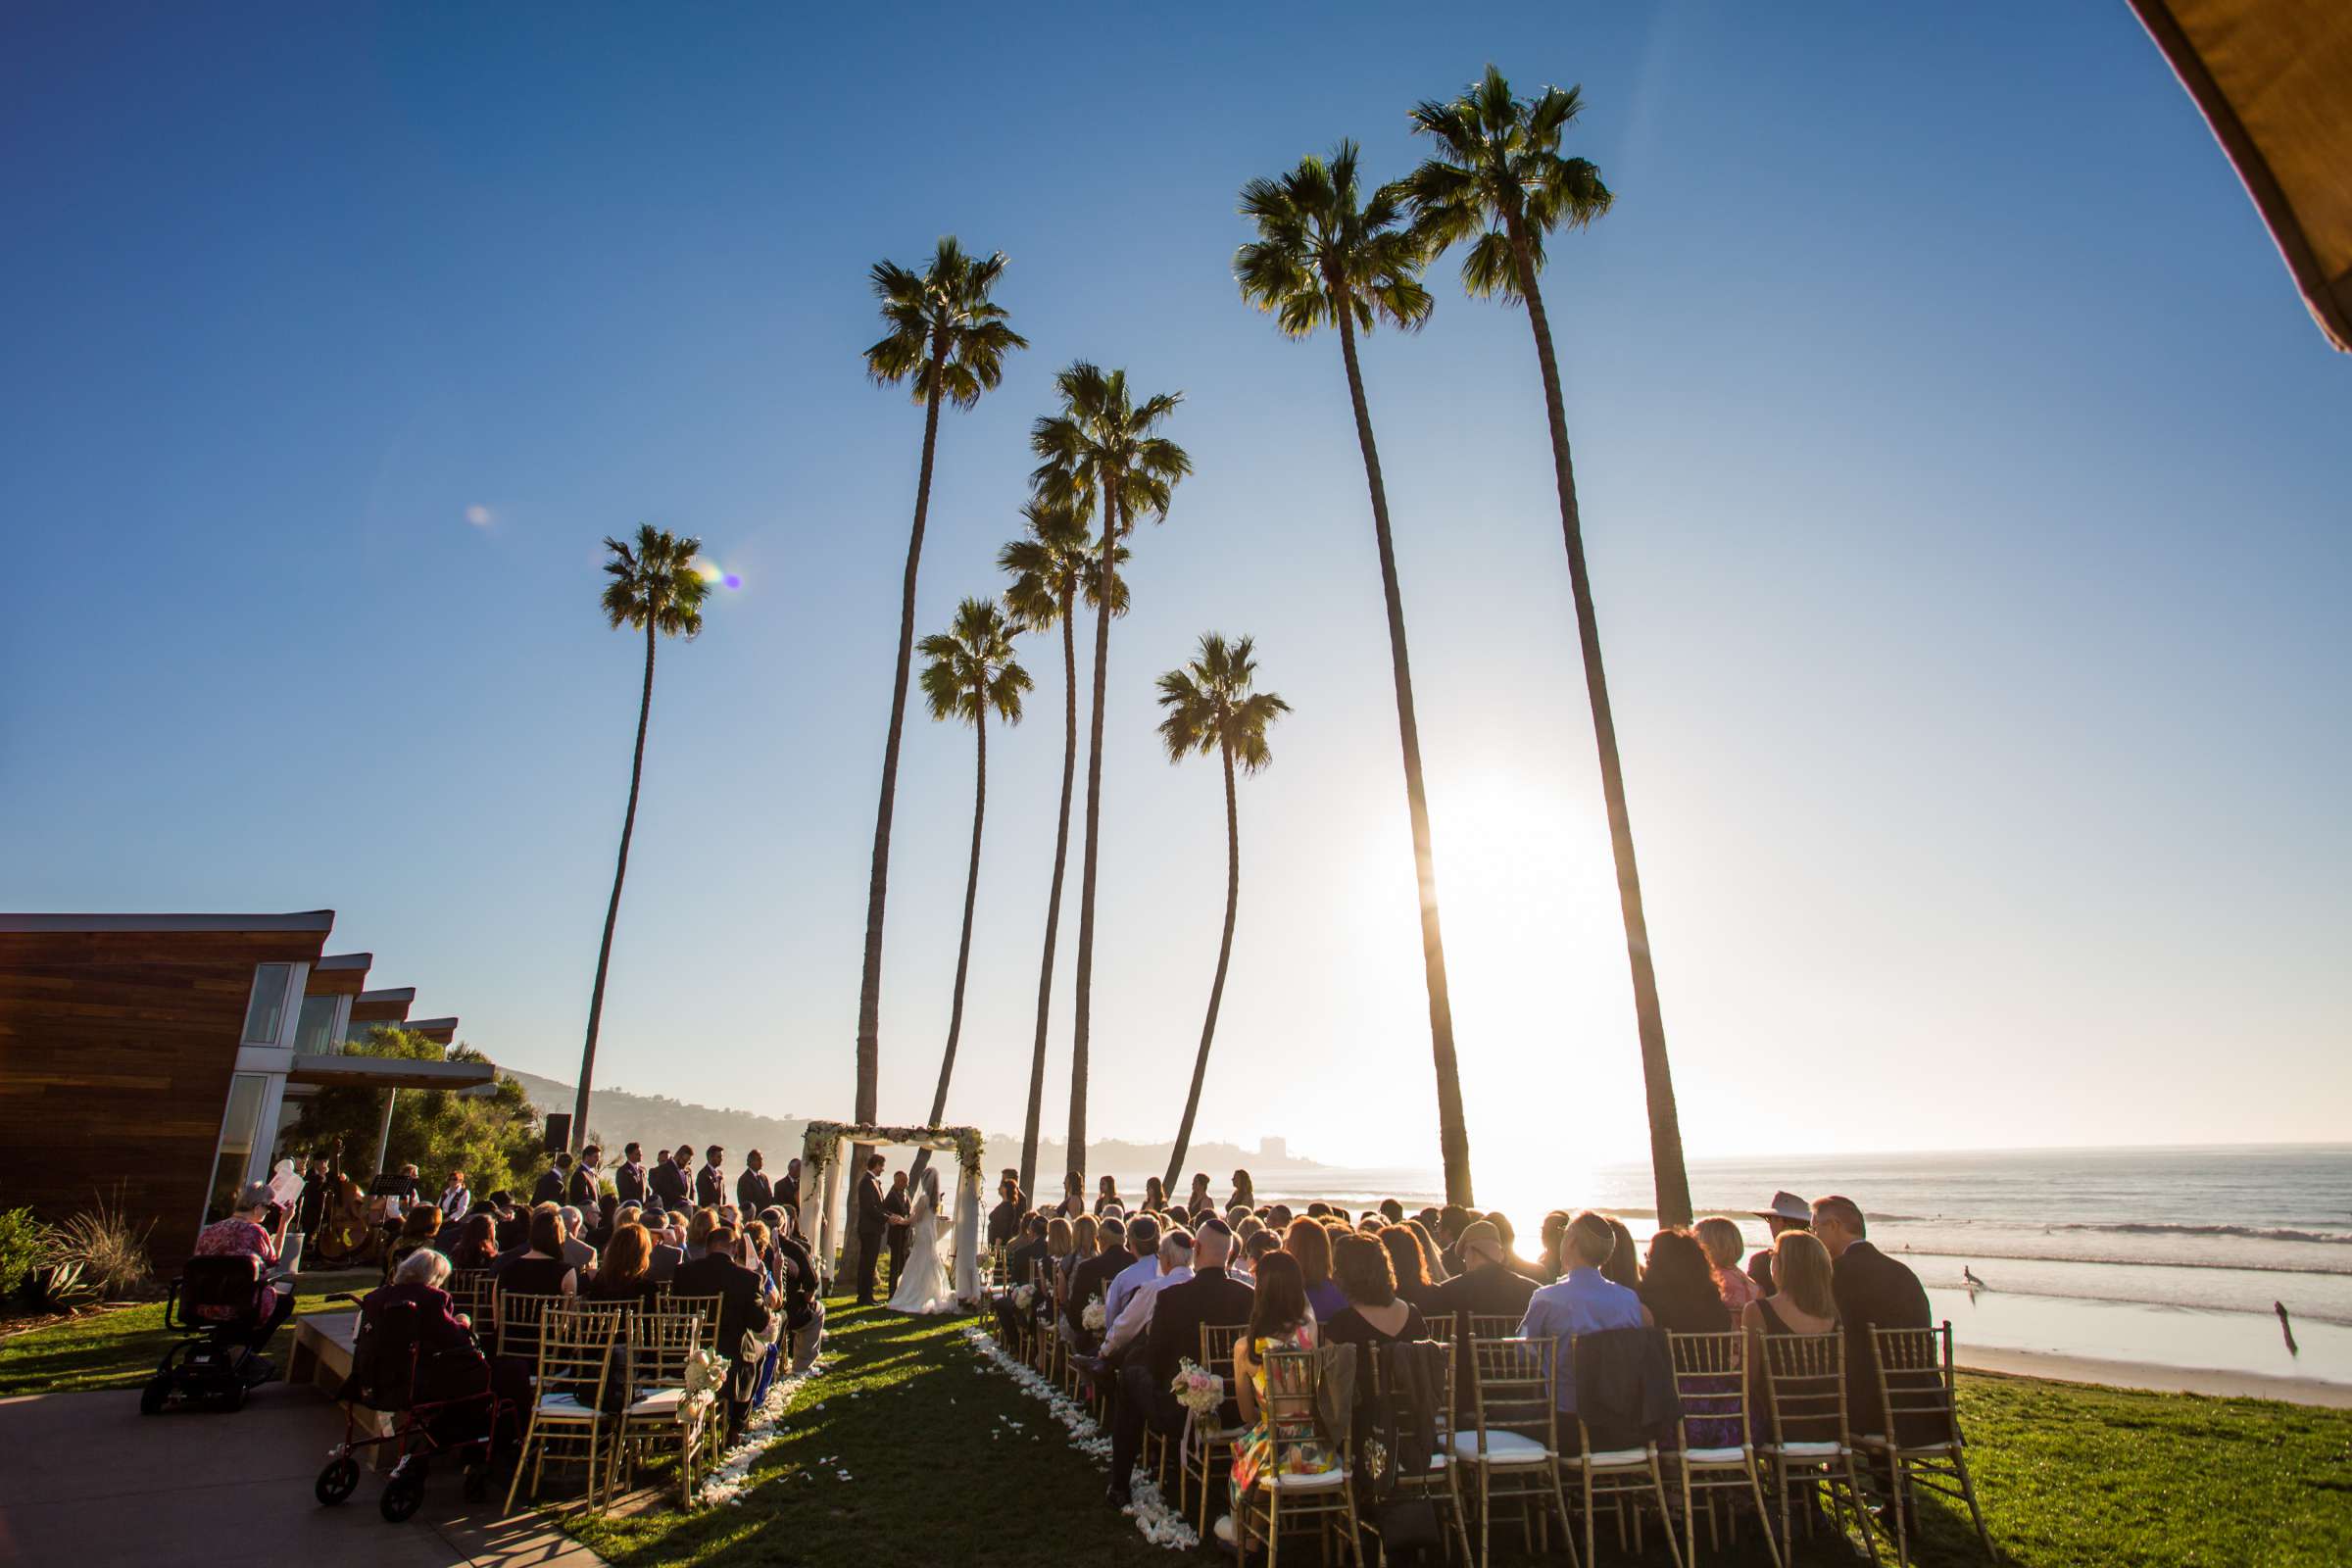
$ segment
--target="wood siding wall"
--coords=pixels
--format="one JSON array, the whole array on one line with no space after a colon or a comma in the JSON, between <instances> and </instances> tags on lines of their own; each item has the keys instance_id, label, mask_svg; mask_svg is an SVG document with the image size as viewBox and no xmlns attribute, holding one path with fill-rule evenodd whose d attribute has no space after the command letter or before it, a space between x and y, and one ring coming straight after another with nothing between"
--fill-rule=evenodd
<instances>
[{"instance_id":1,"label":"wood siding wall","mask_svg":"<svg viewBox=\"0 0 2352 1568\"><path fill-rule=\"evenodd\" d=\"M101 932L93 933L0 933L0 1150L7 1150L4 1200L58 1219L117 1191L136 1225L154 1224L148 1240L159 1270L169 1271L186 1258L200 1222L257 963L315 961L325 940L318 932Z\"/></svg>"}]
</instances>

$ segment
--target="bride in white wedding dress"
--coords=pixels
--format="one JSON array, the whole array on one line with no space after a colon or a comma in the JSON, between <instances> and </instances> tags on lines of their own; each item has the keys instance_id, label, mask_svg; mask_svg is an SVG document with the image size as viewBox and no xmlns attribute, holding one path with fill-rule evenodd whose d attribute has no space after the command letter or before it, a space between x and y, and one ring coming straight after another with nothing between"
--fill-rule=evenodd
<instances>
[{"instance_id":1,"label":"bride in white wedding dress","mask_svg":"<svg viewBox=\"0 0 2352 1568\"><path fill-rule=\"evenodd\" d=\"M944 1242L948 1221L941 1211L939 1172L927 1167L908 1219L908 1250L899 1284L888 1304L892 1310L914 1315L949 1314L958 1310L950 1275Z\"/></svg>"}]
</instances>

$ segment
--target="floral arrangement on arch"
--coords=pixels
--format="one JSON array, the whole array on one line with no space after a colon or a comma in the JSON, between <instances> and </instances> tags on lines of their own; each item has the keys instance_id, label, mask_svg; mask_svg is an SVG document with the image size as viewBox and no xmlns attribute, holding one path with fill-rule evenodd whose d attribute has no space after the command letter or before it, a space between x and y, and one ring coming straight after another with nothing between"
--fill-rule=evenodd
<instances>
[{"instance_id":1,"label":"floral arrangement on arch","mask_svg":"<svg viewBox=\"0 0 2352 1568\"><path fill-rule=\"evenodd\" d=\"M876 1124L811 1121L804 1135L803 1165L811 1176L820 1176L832 1159L839 1142L875 1143L954 1149L962 1174L976 1180L982 1175L985 1158L985 1137L976 1127L886 1126Z\"/></svg>"}]
</instances>

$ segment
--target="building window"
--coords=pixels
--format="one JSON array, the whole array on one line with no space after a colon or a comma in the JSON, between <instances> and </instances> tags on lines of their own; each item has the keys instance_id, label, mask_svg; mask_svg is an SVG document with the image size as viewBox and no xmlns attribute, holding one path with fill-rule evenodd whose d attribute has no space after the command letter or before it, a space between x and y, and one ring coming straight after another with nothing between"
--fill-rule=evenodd
<instances>
[{"instance_id":1,"label":"building window","mask_svg":"<svg viewBox=\"0 0 2352 1568\"><path fill-rule=\"evenodd\" d=\"M251 1161L269 1076L260 1072L233 1074L207 1201L205 1220L209 1225L232 1212Z\"/></svg>"},{"instance_id":2,"label":"building window","mask_svg":"<svg viewBox=\"0 0 2352 1568\"><path fill-rule=\"evenodd\" d=\"M334 1026L339 998L331 996L308 996L304 998L298 1019L294 1049L305 1054L338 1054L341 1048Z\"/></svg>"},{"instance_id":3,"label":"building window","mask_svg":"<svg viewBox=\"0 0 2352 1568\"><path fill-rule=\"evenodd\" d=\"M280 1039L287 993L291 982L292 965L283 963L266 963L257 966L253 991L241 1038L242 1043L276 1047Z\"/></svg>"}]
</instances>

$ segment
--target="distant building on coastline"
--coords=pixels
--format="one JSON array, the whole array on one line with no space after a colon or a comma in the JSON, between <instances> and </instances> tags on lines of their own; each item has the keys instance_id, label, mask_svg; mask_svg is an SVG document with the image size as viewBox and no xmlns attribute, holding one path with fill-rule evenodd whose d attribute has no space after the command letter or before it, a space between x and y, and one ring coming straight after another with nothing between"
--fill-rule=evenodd
<instances>
[{"instance_id":1,"label":"distant building on coastline","mask_svg":"<svg viewBox=\"0 0 2352 1568\"><path fill-rule=\"evenodd\" d=\"M1260 1139L1258 1153L1262 1159L1274 1161L1286 1161L1290 1158L1287 1148L1287 1138L1280 1136L1265 1136Z\"/></svg>"},{"instance_id":2,"label":"distant building on coastline","mask_svg":"<svg viewBox=\"0 0 2352 1568\"><path fill-rule=\"evenodd\" d=\"M153 1225L149 1246L161 1270L184 1260L202 1224L223 1212L244 1182L267 1179L279 1135L320 1087L466 1089L492 1080L491 1063L395 1059L346 1054L344 1045L381 1023L413 1029L446 1045L455 1039L457 1018L408 1019L414 989L366 990L371 954L325 954L333 910L277 914L0 914L0 1148L9 1153L0 1193L53 1221L117 1196L134 1227Z\"/></svg>"}]
</instances>

